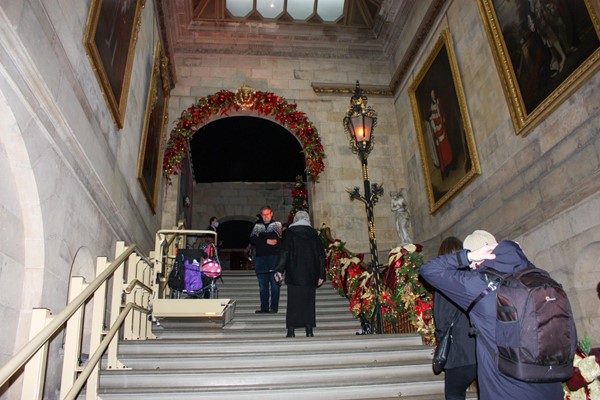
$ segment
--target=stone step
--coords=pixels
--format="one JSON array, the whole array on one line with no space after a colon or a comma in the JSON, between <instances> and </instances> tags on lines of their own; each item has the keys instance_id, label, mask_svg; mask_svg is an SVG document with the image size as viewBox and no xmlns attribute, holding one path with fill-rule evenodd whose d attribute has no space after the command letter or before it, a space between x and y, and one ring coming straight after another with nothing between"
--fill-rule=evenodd
<instances>
[{"instance_id":1,"label":"stone step","mask_svg":"<svg viewBox=\"0 0 600 400\"><path fill-rule=\"evenodd\" d=\"M286 333L285 325L283 323L276 328L267 331L262 327L258 326L248 327L244 329L191 329L187 325L180 328L173 328L162 330L159 328L154 328L153 332L159 339L171 339L202 338L214 340L219 340L229 338L233 338L239 340L244 340L256 338L271 340L285 337ZM355 323L344 327L337 326L328 328L318 327L314 329L314 333L315 337L336 338L341 336L350 337L356 334L360 329L359 323ZM301 331L298 331L298 335L296 339L301 339Z\"/></svg>"},{"instance_id":2,"label":"stone step","mask_svg":"<svg viewBox=\"0 0 600 400\"><path fill-rule=\"evenodd\" d=\"M184 399L189 400L253 400L257 399L266 400L298 400L302 399L321 400L361 400L370 399L389 400L401 398L411 400L443 400L443 381L416 380L411 382L393 383L378 383L349 386L289 387L265 387L259 388L252 386L235 390L225 388L209 390L202 386L196 387L172 388L168 391L158 391L133 389L121 392L106 390L101 391L102 400L131 400L143 398L149 398L156 400Z\"/></svg>"},{"instance_id":3,"label":"stone step","mask_svg":"<svg viewBox=\"0 0 600 400\"><path fill-rule=\"evenodd\" d=\"M377 351L386 349L395 350L408 348L413 349L423 347L431 350L431 347L423 346L420 336L413 334L388 334L384 335L357 335L353 336L345 335L327 338L314 337L308 338L301 342L296 341L301 338L280 338L273 340L260 337L250 337L242 341L236 338L223 338L216 342L209 338L167 339L162 339L142 341L120 341L119 353L124 355L135 354L155 354L187 352L192 348L197 352L205 354L255 353L256 349L267 344L272 351L278 353L285 351L307 352L342 351L350 349L357 349L369 351Z\"/></svg>"},{"instance_id":4,"label":"stone step","mask_svg":"<svg viewBox=\"0 0 600 400\"><path fill-rule=\"evenodd\" d=\"M271 390L275 389L312 388L358 386L362 385L385 384L392 382L402 383L440 381L442 377L432 377L430 363L411 364L411 363L398 364L376 363L372 365L357 364L316 367L307 368L302 366L296 367L292 365L271 369L264 368L256 363L253 368L240 370L233 369L225 371L214 370L208 363L203 369L190 369L182 362L179 369L163 370L159 369L111 370L101 376L102 393L119 390L134 390L140 393L157 393L175 390L201 391L208 390L216 392L227 390L245 391L255 389L263 389L267 387Z\"/></svg>"},{"instance_id":5,"label":"stone step","mask_svg":"<svg viewBox=\"0 0 600 400\"><path fill-rule=\"evenodd\" d=\"M317 289L317 326L314 330L315 337L306 338L303 329L296 329L296 338L286 338L285 318L287 289L282 287L279 313L273 314L254 314L259 302L258 287L254 273L225 271L224 284L220 285L220 298L236 299L235 316L223 327L185 319L170 321L168 325L153 325L153 331L159 339L143 341L121 341L119 347L119 360L127 369L102 370L100 381L100 398L116 400L147 398L162 400L184 399L188 400L259 399L263 400L298 399L324 400L337 399L387 399L432 400L443 399L443 375L435 376L431 369L432 348L423 344L420 336L416 334L357 335L361 324L350 314L348 301L329 286ZM471 393L468 399L477 399Z\"/></svg>"},{"instance_id":6,"label":"stone step","mask_svg":"<svg viewBox=\"0 0 600 400\"><path fill-rule=\"evenodd\" d=\"M209 366L212 371L222 370L224 373L239 372L246 370L253 370L260 366L260 370L264 372L288 368L292 365L296 368L343 368L349 365L359 365L368 366L373 364L382 365L424 365L430 368L431 360L431 350L426 348L408 348L400 350L387 349L376 351L369 351L361 350L360 354L352 351L337 352L329 350L318 353L289 351L278 352L270 347L266 353L257 351L241 354L199 354L190 348L188 353L151 354L122 356L118 359L127 367L137 370L149 370L153 369L168 370L177 370L183 368L191 370L204 370Z\"/></svg>"}]
</instances>

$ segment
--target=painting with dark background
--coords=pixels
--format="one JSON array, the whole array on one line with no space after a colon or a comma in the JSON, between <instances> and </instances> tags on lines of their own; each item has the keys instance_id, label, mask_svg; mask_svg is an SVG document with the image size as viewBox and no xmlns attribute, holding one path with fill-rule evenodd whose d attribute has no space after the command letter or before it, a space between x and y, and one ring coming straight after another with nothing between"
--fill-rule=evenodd
<instances>
[{"instance_id":1,"label":"painting with dark background","mask_svg":"<svg viewBox=\"0 0 600 400\"><path fill-rule=\"evenodd\" d=\"M84 38L84 43L89 57L112 115L118 127L122 129L127 100L135 46L137 38L137 29L141 16L141 11L144 6L145 0L92 0Z\"/></svg>"},{"instance_id":2,"label":"painting with dark background","mask_svg":"<svg viewBox=\"0 0 600 400\"><path fill-rule=\"evenodd\" d=\"M530 129L538 122L543 119L545 110L549 112L581 85L598 66L600 55L599 27L594 7L589 0L479 0L499 69L505 87L517 133L531 123Z\"/></svg>"},{"instance_id":3,"label":"painting with dark background","mask_svg":"<svg viewBox=\"0 0 600 400\"><path fill-rule=\"evenodd\" d=\"M430 204L430 211L434 212L467 183L475 174L479 173L479 164L477 159L471 130L455 58L452 51L449 33L444 31L411 87L409 92L413 109Z\"/></svg>"},{"instance_id":4,"label":"painting with dark background","mask_svg":"<svg viewBox=\"0 0 600 400\"><path fill-rule=\"evenodd\" d=\"M156 212L159 188L162 154L162 150L167 113L169 94L166 90L169 86L165 84L166 74L165 68L161 68L162 53L160 45L157 44L152 75L147 102L145 119L138 163L138 179L142 187L144 193L151 207L153 212Z\"/></svg>"}]
</instances>

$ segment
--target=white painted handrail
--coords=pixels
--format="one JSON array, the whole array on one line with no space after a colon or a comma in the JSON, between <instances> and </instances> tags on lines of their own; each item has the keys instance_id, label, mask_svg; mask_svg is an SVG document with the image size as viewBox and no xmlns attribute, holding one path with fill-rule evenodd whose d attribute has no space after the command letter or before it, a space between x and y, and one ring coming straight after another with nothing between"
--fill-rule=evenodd
<instances>
[{"instance_id":1,"label":"white painted handrail","mask_svg":"<svg viewBox=\"0 0 600 400\"><path fill-rule=\"evenodd\" d=\"M79 393L86 383L93 370L100 361L104 353L115 335L119 330L125 319L129 313L133 308L137 308L135 304L131 303L128 303L118 317L116 322L106 334L95 353L90 358L86 366L82 371L70 390L67 394L64 399L68 400L77 398Z\"/></svg>"},{"instance_id":2,"label":"white painted handrail","mask_svg":"<svg viewBox=\"0 0 600 400\"><path fill-rule=\"evenodd\" d=\"M99 257L97 276L91 283L84 283L81 277L73 298L59 314L52 316L47 311L44 323L35 323L43 328L0 369L0 387L4 386L22 367L26 365L25 380L39 387L33 391L23 387L22 398L40 398L42 392L45 366L37 362L33 363L28 361L41 359L45 364L48 344L60 330L65 328L65 354L63 362L63 378L61 388L61 398L75 398L90 376L97 380L98 363L108 347L109 364L118 366L116 341L115 334L124 327L124 335L130 338L145 339L151 337L151 329L147 319L138 317L139 313L150 314L148 299L152 298L154 290L152 286L153 266L149 259L140 255L134 243L126 248L123 242L117 242L115 260L109 264L104 257ZM95 304L93 313L102 313L92 319L101 325L92 329L92 342L98 343L89 349L94 352L81 373L77 361L80 356L81 329L77 327L79 333L73 337L68 333L71 325L80 326L83 308L93 296ZM113 301L111 313L111 325L109 332L103 332L102 326L107 309L104 299L107 280L113 276ZM122 293L126 295L128 303L120 313ZM88 392L96 392L97 382L88 386ZM143 262L147 267L138 269L139 262ZM88 393L88 398L96 398L96 393ZM133 309L136 315L133 320L130 314ZM126 265L127 277L122 276ZM29 379L29 369L34 377Z\"/></svg>"}]
</instances>

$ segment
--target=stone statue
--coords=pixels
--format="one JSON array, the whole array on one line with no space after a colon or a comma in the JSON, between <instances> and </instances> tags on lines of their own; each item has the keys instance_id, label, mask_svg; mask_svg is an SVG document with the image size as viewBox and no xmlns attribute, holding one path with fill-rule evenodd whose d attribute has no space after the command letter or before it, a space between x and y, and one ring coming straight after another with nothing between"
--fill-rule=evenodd
<instances>
[{"instance_id":1,"label":"stone statue","mask_svg":"<svg viewBox=\"0 0 600 400\"><path fill-rule=\"evenodd\" d=\"M397 192L390 192L391 200L391 209L395 214L395 220L396 230L400 238L400 244L412 243L410 236L410 214L408 208L408 204L406 199L407 195L407 188L402 188Z\"/></svg>"}]
</instances>

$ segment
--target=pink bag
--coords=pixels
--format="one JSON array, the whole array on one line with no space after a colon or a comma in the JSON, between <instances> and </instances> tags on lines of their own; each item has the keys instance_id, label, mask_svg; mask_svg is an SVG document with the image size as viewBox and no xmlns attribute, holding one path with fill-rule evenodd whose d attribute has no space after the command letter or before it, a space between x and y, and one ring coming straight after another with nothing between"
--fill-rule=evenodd
<instances>
[{"instance_id":1,"label":"pink bag","mask_svg":"<svg viewBox=\"0 0 600 400\"><path fill-rule=\"evenodd\" d=\"M201 265L202 274L208 277L209 278L218 278L221 274L221 270L222 272L221 266L218 261L208 258Z\"/></svg>"}]
</instances>

